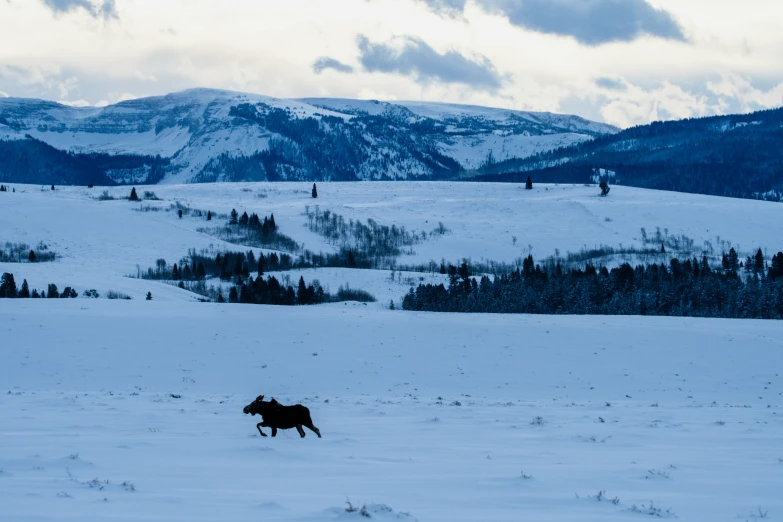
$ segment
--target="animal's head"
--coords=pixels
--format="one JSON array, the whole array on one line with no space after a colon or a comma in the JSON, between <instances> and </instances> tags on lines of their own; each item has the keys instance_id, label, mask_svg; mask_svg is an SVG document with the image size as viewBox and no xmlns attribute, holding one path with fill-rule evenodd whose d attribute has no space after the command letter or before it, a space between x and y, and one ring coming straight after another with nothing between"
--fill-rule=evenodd
<instances>
[{"instance_id":1,"label":"animal's head","mask_svg":"<svg viewBox=\"0 0 783 522\"><path fill-rule=\"evenodd\" d=\"M243 412L246 414L250 413L250 414L254 415L258 414L263 415L269 406L270 402L263 402L264 396L260 395L250 404L244 407Z\"/></svg>"}]
</instances>

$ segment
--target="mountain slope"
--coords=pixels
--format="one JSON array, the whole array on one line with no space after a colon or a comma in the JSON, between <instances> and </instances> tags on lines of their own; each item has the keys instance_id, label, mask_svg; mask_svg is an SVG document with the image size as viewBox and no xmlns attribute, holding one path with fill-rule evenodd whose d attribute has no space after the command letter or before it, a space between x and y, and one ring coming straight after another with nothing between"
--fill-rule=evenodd
<instances>
[{"instance_id":1,"label":"mountain slope","mask_svg":"<svg viewBox=\"0 0 783 522\"><path fill-rule=\"evenodd\" d=\"M780 201L783 193L783 108L740 115L732 115L654 123L628 129L612 135L605 135L589 141L520 159L514 159L483 167L477 179L487 181L523 181L529 176L539 182L583 183L593 181L602 176L608 176L612 182L639 187L736 197L754 198Z\"/></svg>"},{"instance_id":2,"label":"mountain slope","mask_svg":"<svg viewBox=\"0 0 783 522\"><path fill-rule=\"evenodd\" d=\"M173 182L305 180L444 179L495 161L523 157L615 132L616 128L571 116L445 104L410 102L394 103L354 100L315 99L291 100L221 90L193 89L163 96L132 100L101 108L77 108L46 101L14 98L0 99L0 139L17 160L14 164L0 157L0 173L6 182L48 182L18 173L32 147L26 141L34 139L76 156L88 166L83 177L52 178L51 182L79 184L88 177L86 171L97 169L113 182ZM94 159L95 155L143 158L114 168L102 168Z\"/></svg>"}]
</instances>

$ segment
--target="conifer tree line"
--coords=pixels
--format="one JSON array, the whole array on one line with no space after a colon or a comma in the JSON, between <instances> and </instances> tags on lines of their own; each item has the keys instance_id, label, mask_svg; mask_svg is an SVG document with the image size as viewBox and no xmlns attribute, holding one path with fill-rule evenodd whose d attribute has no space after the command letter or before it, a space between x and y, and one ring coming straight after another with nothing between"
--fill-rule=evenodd
<instances>
[{"instance_id":1,"label":"conifer tree line","mask_svg":"<svg viewBox=\"0 0 783 522\"><path fill-rule=\"evenodd\" d=\"M35 289L31 290L26 279L24 279L20 287L18 287L13 274L5 272L0 278L0 298L76 298L78 294L75 289L68 286L64 288L61 293L55 284L49 284L46 290L40 290Z\"/></svg>"},{"instance_id":2,"label":"conifer tree line","mask_svg":"<svg viewBox=\"0 0 783 522\"><path fill-rule=\"evenodd\" d=\"M302 277L296 287L284 284L274 276L264 278L265 272L302 268L290 255L283 253L256 254L251 250L247 252L219 252L213 255L204 249L198 254L195 249L191 249L188 254L177 263L170 265L162 258L157 260L156 267L137 272L138 278L176 282L177 286L198 293L218 302L231 302L257 304L296 305L305 305L348 300L374 301L374 297L360 290L342 289L334 296L324 291L316 281L307 285ZM227 297L223 295L222 290L213 286L209 288L203 282L211 278L218 278L224 282L231 282L232 286Z\"/></svg>"},{"instance_id":3,"label":"conifer tree line","mask_svg":"<svg viewBox=\"0 0 783 522\"><path fill-rule=\"evenodd\" d=\"M490 279L487 275L480 278L473 277L466 264L448 267L449 286L427 284L411 290L403 299L403 308L407 310L446 312L608 315L640 315L783 319L783 252L775 255L765 273L763 258L758 251L749 266L741 267L729 251L720 267L711 267L705 255L702 259L672 259L669 264L649 264L633 267L627 263L611 269L588 264L583 268L563 270L559 264L542 266L534 264L532 256L526 257L522 269Z\"/></svg>"},{"instance_id":4,"label":"conifer tree line","mask_svg":"<svg viewBox=\"0 0 783 522\"><path fill-rule=\"evenodd\" d=\"M206 250L197 253L195 249L191 249L186 256L177 263L170 265L163 258L157 259L155 268L149 268L145 271L137 270L137 277L144 279L182 281L196 281L208 278L219 278L224 281L229 281L239 276L246 278L253 274L261 277L267 271L289 270L293 268L298 268L290 254L273 252L269 254L260 253L257 258L252 249L246 252L219 252L213 255Z\"/></svg>"}]
</instances>

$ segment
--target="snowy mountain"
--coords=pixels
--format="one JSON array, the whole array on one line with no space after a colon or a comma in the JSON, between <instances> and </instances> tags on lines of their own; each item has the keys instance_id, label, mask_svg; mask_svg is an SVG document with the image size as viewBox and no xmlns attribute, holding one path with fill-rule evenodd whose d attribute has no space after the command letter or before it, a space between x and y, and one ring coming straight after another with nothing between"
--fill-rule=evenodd
<instances>
[{"instance_id":1,"label":"snowy mountain","mask_svg":"<svg viewBox=\"0 0 783 522\"><path fill-rule=\"evenodd\" d=\"M14 98L0 98L0 176L4 181L39 183L168 183L226 181L426 179L458 178L462 171L505 160L525 157L616 132L614 127L570 116L448 104L413 102L396 103L337 99L311 99L293 100L220 90L194 89L162 96L125 101L102 108L67 106L48 101Z\"/></svg>"},{"instance_id":2,"label":"snowy mountain","mask_svg":"<svg viewBox=\"0 0 783 522\"><path fill-rule=\"evenodd\" d=\"M596 183L598 177L610 177L610 182L646 188L776 201L783 199L783 108L745 114L739 114L653 123L628 129L593 140L523 158L517 158L482 166L480 179L487 181L525 181L528 176L539 182L556 183Z\"/></svg>"}]
</instances>

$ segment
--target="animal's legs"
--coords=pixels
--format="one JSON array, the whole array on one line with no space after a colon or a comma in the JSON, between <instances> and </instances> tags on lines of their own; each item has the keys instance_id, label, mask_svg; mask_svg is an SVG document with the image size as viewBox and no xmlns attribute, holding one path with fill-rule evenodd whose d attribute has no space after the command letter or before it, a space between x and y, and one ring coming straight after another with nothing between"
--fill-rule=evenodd
<instances>
[{"instance_id":1,"label":"animal's legs","mask_svg":"<svg viewBox=\"0 0 783 522\"><path fill-rule=\"evenodd\" d=\"M266 437L267 435L261 430L262 422L261 422L257 424L257 428L262 437Z\"/></svg>"},{"instance_id":2,"label":"animal's legs","mask_svg":"<svg viewBox=\"0 0 783 522\"><path fill-rule=\"evenodd\" d=\"M321 438L321 435L319 429L314 426L311 420L310 422L303 425L306 427L315 433L316 433L319 438Z\"/></svg>"},{"instance_id":3,"label":"animal's legs","mask_svg":"<svg viewBox=\"0 0 783 522\"><path fill-rule=\"evenodd\" d=\"M300 437L304 438L305 437L305 433L302 427L302 425L296 425L296 428L300 435Z\"/></svg>"},{"instance_id":4,"label":"animal's legs","mask_svg":"<svg viewBox=\"0 0 783 522\"><path fill-rule=\"evenodd\" d=\"M276 437L277 432L277 428L275 427L271 427L271 435L272 437Z\"/></svg>"}]
</instances>

